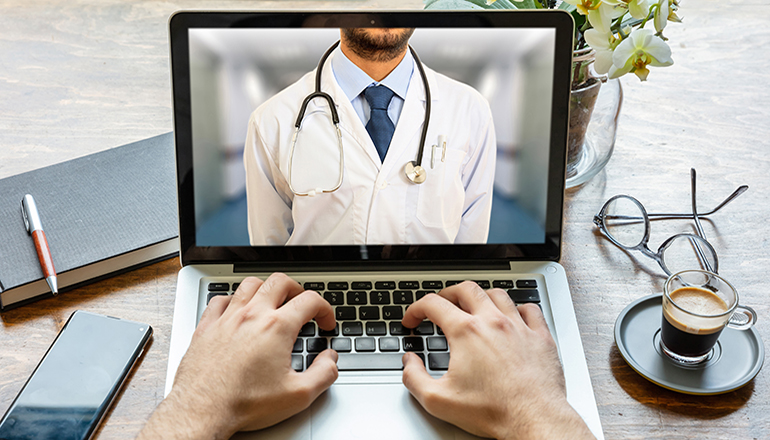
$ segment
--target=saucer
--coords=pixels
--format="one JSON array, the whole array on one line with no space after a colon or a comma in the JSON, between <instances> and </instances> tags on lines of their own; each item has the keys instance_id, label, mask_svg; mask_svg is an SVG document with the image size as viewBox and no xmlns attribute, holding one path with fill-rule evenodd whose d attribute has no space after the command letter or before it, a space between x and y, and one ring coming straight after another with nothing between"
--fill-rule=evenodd
<instances>
[{"instance_id":1,"label":"saucer","mask_svg":"<svg viewBox=\"0 0 770 440\"><path fill-rule=\"evenodd\" d=\"M632 369L648 380L664 388L687 394L700 395L711 395L729 392L742 387L756 376L762 367L764 359L764 348L756 327L743 331L725 328L707 360L699 364L691 366L683 366L668 358L660 349L660 329L662 317L662 295L652 295L635 301L625 308L616 320L615 329L615 342L622 356Z\"/></svg>"}]
</instances>

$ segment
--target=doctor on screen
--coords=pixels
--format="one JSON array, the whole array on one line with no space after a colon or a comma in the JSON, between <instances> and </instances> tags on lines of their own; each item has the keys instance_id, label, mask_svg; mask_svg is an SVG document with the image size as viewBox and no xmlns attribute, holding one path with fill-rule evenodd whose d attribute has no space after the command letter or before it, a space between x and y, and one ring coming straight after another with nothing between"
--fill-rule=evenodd
<instances>
[{"instance_id":1,"label":"doctor on screen","mask_svg":"<svg viewBox=\"0 0 770 440\"><path fill-rule=\"evenodd\" d=\"M485 243L488 235L495 165L496 141L489 104L475 89L422 66L407 44L415 29L358 28L341 30L341 42L320 61L321 66L259 106L250 117L244 155L248 209L248 227L251 245L418 244ZM331 105L339 122L335 127ZM320 93L303 102L320 87ZM430 111L426 112L428 93L430 97Z\"/></svg>"}]
</instances>

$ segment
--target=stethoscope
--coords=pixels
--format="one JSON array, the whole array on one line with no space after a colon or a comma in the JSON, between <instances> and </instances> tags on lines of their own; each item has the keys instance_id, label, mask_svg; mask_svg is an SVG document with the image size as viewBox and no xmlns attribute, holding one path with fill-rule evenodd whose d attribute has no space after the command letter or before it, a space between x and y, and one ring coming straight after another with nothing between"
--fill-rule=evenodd
<instances>
[{"instance_id":1,"label":"stethoscope","mask_svg":"<svg viewBox=\"0 0 770 440\"><path fill-rule=\"evenodd\" d=\"M328 49L319 61L315 77L315 91L305 98L300 108L292 137L288 168L288 185L293 194L300 196L314 196L320 193L330 193L336 191L342 183L344 168L344 157L341 131L339 127L339 118L333 98L329 95L321 91L321 72L327 59L341 41L337 41ZM339 179L334 187L327 189L316 188L307 192L297 192L292 185L291 173L296 142L308 103L312 100L319 97L325 99L329 104L332 122L337 133L339 154ZM415 60L423 82L426 98L426 107L420 142L416 160L407 162L404 168L405 175L412 183L419 184L425 182L427 175L426 170L421 166L431 109L431 99L429 86L422 63L413 48L408 46Z\"/></svg>"}]
</instances>

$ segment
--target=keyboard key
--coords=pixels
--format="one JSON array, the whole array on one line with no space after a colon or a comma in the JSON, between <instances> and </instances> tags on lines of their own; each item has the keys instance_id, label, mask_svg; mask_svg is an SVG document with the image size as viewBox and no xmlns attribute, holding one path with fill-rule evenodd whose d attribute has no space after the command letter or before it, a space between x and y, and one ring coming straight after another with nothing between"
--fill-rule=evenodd
<instances>
[{"instance_id":1,"label":"keyboard key","mask_svg":"<svg viewBox=\"0 0 770 440\"><path fill-rule=\"evenodd\" d=\"M306 360L308 369L317 356L317 354L308 354Z\"/></svg>"},{"instance_id":2,"label":"keyboard key","mask_svg":"<svg viewBox=\"0 0 770 440\"><path fill-rule=\"evenodd\" d=\"M295 371L299 372L303 371L303 356L301 355L292 355L291 358L291 363L292 367Z\"/></svg>"},{"instance_id":3,"label":"keyboard key","mask_svg":"<svg viewBox=\"0 0 770 440\"><path fill-rule=\"evenodd\" d=\"M366 334L369 336L383 336L387 334L387 327L385 322L377 321L379 322L368 322L365 324Z\"/></svg>"},{"instance_id":4,"label":"keyboard key","mask_svg":"<svg viewBox=\"0 0 770 440\"><path fill-rule=\"evenodd\" d=\"M512 280L496 280L494 281L493 282L493 287L498 288L508 289L509 288L513 288L514 285Z\"/></svg>"},{"instance_id":5,"label":"keyboard key","mask_svg":"<svg viewBox=\"0 0 770 440\"><path fill-rule=\"evenodd\" d=\"M370 295L370 303L373 305L385 305L390 304L390 292L386 291L371 291L369 297Z\"/></svg>"},{"instance_id":6,"label":"keyboard key","mask_svg":"<svg viewBox=\"0 0 770 440\"><path fill-rule=\"evenodd\" d=\"M322 282L304 282L303 286L305 290L325 290L325 284Z\"/></svg>"},{"instance_id":7,"label":"keyboard key","mask_svg":"<svg viewBox=\"0 0 770 440\"><path fill-rule=\"evenodd\" d=\"M416 292L416 298L417 302L419 300L426 295L435 292L431 291L420 290Z\"/></svg>"},{"instance_id":8,"label":"keyboard key","mask_svg":"<svg viewBox=\"0 0 770 440\"><path fill-rule=\"evenodd\" d=\"M425 289L432 289L439 290L443 289L443 282L441 281L423 281L422 284L422 288Z\"/></svg>"},{"instance_id":9,"label":"keyboard key","mask_svg":"<svg viewBox=\"0 0 770 440\"><path fill-rule=\"evenodd\" d=\"M431 370L448 370L449 365L450 353L430 353L428 356L428 365Z\"/></svg>"},{"instance_id":10,"label":"keyboard key","mask_svg":"<svg viewBox=\"0 0 770 440\"><path fill-rule=\"evenodd\" d=\"M356 353L354 354L340 354L337 363L337 367L339 371L383 370L403 370L402 353Z\"/></svg>"},{"instance_id":11,"label":"keyboard key","mask_svg":"<svg viewBox=\"0 0 770 440\"><path fill-rule=\"evenodd\" d=\"M341 326L342 330L342 336L361 336L363 333L363 326L361 322L343 322Z\"/></svg>"},{"instance_id":12,"label":"keyboard key","mask_svg":"<svg viewBox=\"0 0 770 440\"><path fill-rule=\"evenodd\" d=\"M356 319L356 312L355 307L336 307L335 312L335 316L337 321L351 321Z\"/></svg>"},{"instance_id":13,"label":"keyboard key","mask_svg":"<svg viewBox=\"0 0 770 440\"><path fill-rule=\"evenodd\" d=\"M362 291L349 291L346 296L347 298L347 305L366 305L367 301L366 292Z\"/></svg>"},{"instance_id":14,"label":"keyboard key","mask_svg":"<svg viewBox=\"0 0 770 440\"><path fill-rule=\"evenodd\" d=\"M482 289L490 289L491 287L490 282L487 280L474 280L475 283L479 285Z\"/></svg>"},{"instance_id":15,"label":"keyboard key","mask_svg":"<svg viewBox=\"0 0 770 440\"><path fill-rule=\"evenodd\" d=\"M393 292L393 300L394 304L409 304L413 303L413 295L412 291L397 290Z\"/></svg>"},{"instance_id":16,"label":"keyboard key","mask_svg":"<svg viewBox=\"0 0 770 440\"><path fill-rule=\"evenodd\" d=\"M365 338L355 338L355 348L357 352L375 352L375 339L373 338L363 337Z\"/></svg>"},{"instance_id":17,"label":"keyboard key","mask_svg":"<svg viewBox=\"0 0 770 440\"><path fill-rule=\"evenodd\" d=\"M410 334L410 329L409 329L405 327L399 322L390 322L389 324L390 330L390 334L393 336L405 336Z\"/></svg>"},{"instance_id":18,"label":"keyboard key","mask_svg":"<svg viewBox=\"0 0 770 440\"><path fill-rule=\"evenodd\" d=\"M348 290L348 282L329 282L327 288L329 290Z\"/></svg>"},{"instance_id":19,"label":"keyboard key","mask_svg":"<svg viewBox=\"0 0 770 440\"><path fill-rule=\"evenodd\" d=\"M324 350L328 347L328 343L327 339L323 338L308 338L307 341L307 351L310 353L318 353Z\"/></svg>"},{"instance_id":20,"label":"keyboard key","mask_svg":"<svg viewBox=\"0 0 770 440\"><path fill-rule=\"evenodd\" d=\"M517 280L516 283L516 287L521 289L532 288L537 288L537 281L535 280Z\"/></svg>"},{"instance_id":21,"label":"keyboard key","mask_svg":"<svg viewBox=\"0 0 770 440\"><path fill-rule=\"evenodd\" d=\"M328 291L323 294L324 295L324 299L332 305L344 305L344 299L343 292L339 291Z\"/></svg>"},{"instance_id":22,"label":"keyboard key","mask_svg":"<svg viewBox=\"0 0 770 440\"><path fill-rule=\"evenodd\" d=\"M352 352L352 343L350 338L331 338L331 348L338 352Z\"/></svg>"},{"instance_id":23,"label":"keyboard key","mask_svg":"<svg viewBox=\"0 0 770 440\"><path fill-rule=\"evenodd\" d=\"M433 335L434 333L433 323L429 321L422 321L417 327L413 329L414 335Z\"/></svg>"},{"instance_id":24,"label":"keyboard key","mask_svg":"<svg viewBox=\"0 0 770 440\"><path fill-rule=\"evenodd\" d=\"M415 290L420 288L420 283L417 281L399 281L398 286L399 289L406 290Z\"/></svg>"},{"instance_id":25,"label":"keyboard key","mask_svg":"<svg viewBox=\"0 0 770 440\"><path fill-rule=\"evenodd\" d=\"M402 307L398 306L382 306L382 318L386 320L401 320L403 317L403 311Z\"/></svg>"},{"instance_id":26,"label":"keyboard key","mask_svg":"<svg viewBox=\"0 0 770 440\"><path fill-rule=\"evenodd\" d=\"M427 337L427 347L429 351L448 351L448 345L445 337Z\"/></svg>"},{"instance_id":27,"label":"keyboard key","mask_svg":"<svg viewBox=\"0 0 770 440\"><path fill-rule=\"evenodd\" d=\"M436 326L437 334L440 335L444 335L444 333L442 329L440 327Z\"/></svg>"},{"instance_id":28,"label":"keyboard key","mask_svg":"<svg viewBox=\"0 0 770 440\"><path fill-rule=\"evenodd\" d=\"M380 316L379 307L375 306L363 306L359 308L359 319L363 321L379 320Z\"/></svg>"},{"instance_id":29,"label":"keyboard key","mask_svg":"<svg viewBox=\"0 0 770 440\"><path fill-rule=\"evenodd\" d=\"M301 339L297 339L294 344L292 351L292 353L301 353L303 350L303 340Z\"/></svg>"},{"instance_id":30,"label":"keyboard key","mask_svg":"<svg viewBox=\"0 0 770 440\"><path fill-rule=\"evenodd\" d=\"M233 283L232 288L233 291L236 291L240 285L240 283Z\"/></svg>"},{"instance_id":31,"label":"keyboard key","mask_svg":"<svg viewBox=\"0 0 770 440\"><path fill-rule=\"evenodd\" d=\"M379 339L379 347L381 352L398 352L400 348L399 339L395 337L384 337Z\"/></svg>"},{"instance_id":32,"label":"keyboard key","mask_svg":"<svg viewBox=\"0 0 770 440\"><path fill-rule=\"evenodd\" d=\"M226 292L230 290L230 286L229 283L209 283L208 286L208 290L211 292Z\"/></svg>"},{"instance_id":33,"label":"keyboard key","mask_svg":"<svg viewBox=\"0 0 770 440\"><path fill-rule=\"evenodd\" d=\"M423 338L419 337L403 337L403 345L404 351L423 351L424 349Z\"/></svg>"},{"instance_id":34,"label":"keyboard key","mask_svg":"<svg viewBox=\"0 0 770 440\"><path fill-rule=\"evenodd\" d=\"M339 334L339 325L335 324L335 326L333 330L324 330L319 328L318 336L338 336Z\"/></svg>"},{"instance_id":35,"label":"keyboard key","mask_svg":"<svg viewBox=\"0 0 770 440\"><path fill-rule=\"evenodd\" d=\"M209 292L207 295L207 299L206 304L208 305L212 298L216 296L226 296L229 294L226 292Z\"/></svg>"},{"instance_id":36,"label":"keyboard key","mask_svg":"<svg viewBox=\"0 0 770 440\"><path fill-rule=\"evenodd\" d=\"M351 287L351 289L356 290L371 290L372 288L372 283L367 281L362 281L364 282L358 281L360 282L352 282Z\"/></svg>"},{"instance_id":37,"label":"keyboard key","mask_svg":"<svg viewBox=\"0 0 770 440\"><path fill-rule=\"evenodd\" d=\"M452 281L447 281L445 284L446 287L449 287L458 284L462 283L465 280L450 280Z\"/></svg>"},{"instance_id":38,"label":"keyboard key","mask_svg":"<svg viewBox=\"0 0 770 440\"><path fill-rule=\"evenodd\" d=\"M375 282L375 289L380 290L392 290L396 288L396 283L393 281L377 281L379 282Z\"/></svg>"},{"instance_id":39,"label":"keyboard key","mask_svg":"<svg viewBox=\"0 0 770 440\"><path fill-rule=\"evenodd\" d=\"M304 324L299 333L299 336L306 337L310 337L315 336L315 325L313 322L309 322L305 324Z\"/></svg>"},{"instance_id":40,"label":"keyboard key","mask_svg":"<svg viewBox=\"0 0 770 440\"><path fill-rule=\"evenodd\" d=\"M511 298L516 304L527 303L540 302L538 290L534 289L508 289L508 294Z\"/></svg>"}]
</instances>

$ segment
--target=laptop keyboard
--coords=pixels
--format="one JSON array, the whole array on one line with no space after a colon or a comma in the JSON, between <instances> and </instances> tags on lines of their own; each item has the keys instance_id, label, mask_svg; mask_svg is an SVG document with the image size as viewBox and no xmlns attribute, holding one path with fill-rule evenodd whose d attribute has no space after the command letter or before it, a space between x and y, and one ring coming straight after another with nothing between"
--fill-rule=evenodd
<instances>
[{"instance_id":1,"label":"laptop keyboard","mask_svg":"<svg viewBox=\"0 0 770 440\"><path fill-rule=\"evenodd\" d=\"M423 361L430 371L439 372L447 370L450 356L448 344L441 328L428 321L424 321L414 329L406 328L400 323L406 308L425 295L462 282L462 280L432 280L334 281L326 282L309 280L300 282L306 290L315 290L333 306L337 323L333 330L321 330L314 321L306 323L301 329L292 351L292 367L297 371L304 371L320 352L328 348L336 350L339 355L337 365L339 371L383 371L403 369L402 357L405 352L415 352ZM540 298L536 279L499 279L495 280L473 280L484 289L495 287L504 289L515 303L540 303ZM209 282L206 304L215 296L232 294L238 287L239 283Z\"/></svg>"}]
</instances>

